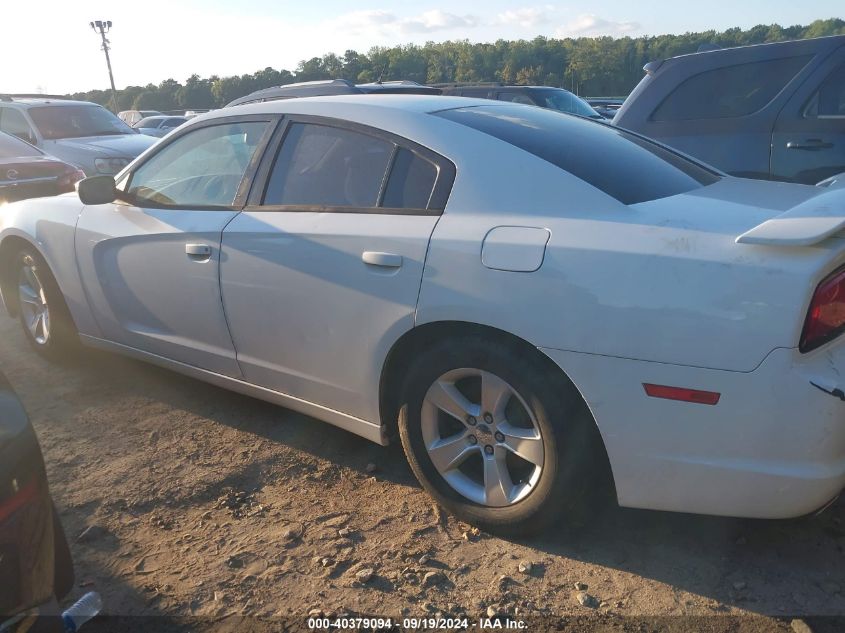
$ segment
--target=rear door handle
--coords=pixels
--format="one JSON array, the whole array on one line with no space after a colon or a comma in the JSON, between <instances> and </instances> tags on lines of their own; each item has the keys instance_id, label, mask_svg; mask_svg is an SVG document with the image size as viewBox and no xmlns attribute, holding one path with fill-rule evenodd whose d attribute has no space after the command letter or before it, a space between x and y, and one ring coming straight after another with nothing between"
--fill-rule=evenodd
<instances>
[{"instance_id":1,"label":"rear door handle","mask_svg":"<svg viewBox=\"0 0 845 633\"><path fill-rule=\"evenodd\" d=\"M185 247L185 251L188 256L192 258L209 258L212 253L212 249L210 245L195 243L188 243Z\"/></svg>"},{"instance_id":2,"label":"rear door handle","mask_svg":"<svg viewBox=\"0 0 845 633\"><path fill-rule=\"evenodd\" d=\"M389 268L398 268L402 266L403 260L402 256L391 253L367 251L362 254L362 261L367 264Z\"/></svg>"},{"instance_id":3,"label":"rear door handle","mask_svg":"<svg viewBox=\"0 0 845 633\"><path fill-rule=\"evenodd\" d=\"M833 147L833 143L823 141L822 139L809 139L802 143L793 141L787 142L786 147L787 149L810 150L829 149Z\"/></svg>"}]
</instances>

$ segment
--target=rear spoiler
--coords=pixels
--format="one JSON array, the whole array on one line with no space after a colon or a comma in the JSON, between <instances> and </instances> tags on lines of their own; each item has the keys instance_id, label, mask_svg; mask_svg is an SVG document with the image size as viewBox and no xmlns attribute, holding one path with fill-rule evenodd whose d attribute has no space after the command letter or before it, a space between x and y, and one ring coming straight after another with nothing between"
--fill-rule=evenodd
<instances>
[{"instance_id":1,"label":"rear spoiler","mask_svg":"<svg viewBox=\"0 0 845 633\"><path fill-rule=\"evenodd\" d=\"M818 184L827 188L824 192L755 227L736 238L736 243L743 244L790 246L813 246L845 229L845 177L837 176Z\"/></svg>"}]
</instances>

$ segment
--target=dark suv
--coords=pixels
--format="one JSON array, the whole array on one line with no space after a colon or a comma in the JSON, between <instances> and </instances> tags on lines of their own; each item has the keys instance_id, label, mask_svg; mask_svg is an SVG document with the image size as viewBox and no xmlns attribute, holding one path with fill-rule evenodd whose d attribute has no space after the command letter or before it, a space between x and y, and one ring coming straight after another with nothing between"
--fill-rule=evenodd
<instances>
[{"instance_id":1,"label":"dark suv","mask_svg":"<svg viewBox=\"0 0 845 633\"><path fill-rule=\"evenodd\" d=\"M590 106L587 102L576 95L562 88L539 86L519 86L496 84L434 84L434 87L441 89L444 95L491 99L537 106L595 119L604 118Z\"/></svg>"},{"instance_id":2,"label":"dark suv","mask_svg":"<svg viewBox=\"0 0 845 633\"><path fill-rule=\"evenodd\" d=\"M845 172L845 35L700 52L649 63L644 68L646 75L620 108L613 120L613 124L651 137L737 176L814 184L834 174Z\"/></svg>"},{"instance_id":3,"label":"dark suv","mask_svg":"<svg viewBox=\"0 0 845 633\"><path fill-rule=\"evenodd\" d=\"M442 94L440 89L427 86L411 81L392 81L355 84L343 79L317 81L296 83L263 89L231 101L225 107L275 100L303 97L356 94Z\"/></svg>"}]
</instances>

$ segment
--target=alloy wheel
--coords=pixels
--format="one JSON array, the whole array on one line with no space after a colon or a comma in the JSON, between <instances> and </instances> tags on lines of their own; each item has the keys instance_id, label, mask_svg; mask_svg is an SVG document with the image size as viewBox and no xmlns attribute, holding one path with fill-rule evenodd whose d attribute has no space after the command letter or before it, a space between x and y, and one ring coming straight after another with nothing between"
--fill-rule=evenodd
<instances>
[{"instance_id":1,"label":"alloy wheel","mask_svg":"<svg viewBox=\"0 0 845 633\"><path fill-rule=\"evenodd\" d=\"M24 323L34 341L39 345L47 345L50 340L50 312L44 288L38 275L37 265L31 256L25 255L19 274L18 284L20 308Z\"/></svg>"},{"instance_id":2,"label":"alloy wheel","mask_svg":"<svg viewBox=\"0 0 845 633\"><path fill-rule=\"evenodd\" d=\"M545 460L545 445L536 419L524 400L512 386L495 374L475 368L461 368L444 373L430 386L424 398L421 419L422 435L429 458L437 471L454 490L471 501L489 507L507 507L524 500L533 490L540 478Z\"/></svg>"}]
</instances>

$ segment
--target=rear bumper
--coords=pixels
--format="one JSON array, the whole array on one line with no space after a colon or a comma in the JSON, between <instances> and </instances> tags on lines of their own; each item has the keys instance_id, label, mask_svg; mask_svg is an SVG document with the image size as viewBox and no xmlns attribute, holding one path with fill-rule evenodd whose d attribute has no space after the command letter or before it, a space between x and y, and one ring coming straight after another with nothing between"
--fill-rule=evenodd
<instances>
[{"instance_id":1,"label":"rear bumper","mask_svg":"<svg viewBox=\"0 0 845 633\"><path fill-rule=\"evenodd\" d=\"M845 389L845 348L828 345L804 356L792 349L775 349L754 372L743 373L671 365L543 349L574 381L588 403L604 440L613 471L619 503L624 506L706 514L760 518L788 518L808 514L826 505L845 488L845 401L819 389L814 384ZM644 393L643 382L712 391L722 394L716 406L651 398Z\"/></svg>"}]
</instances>

